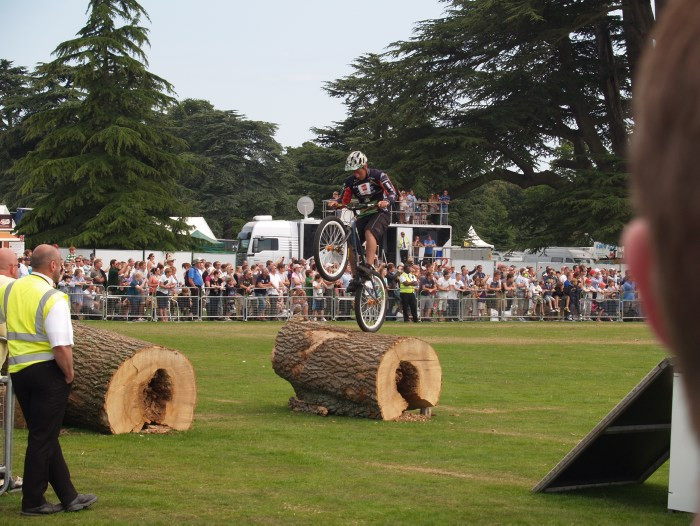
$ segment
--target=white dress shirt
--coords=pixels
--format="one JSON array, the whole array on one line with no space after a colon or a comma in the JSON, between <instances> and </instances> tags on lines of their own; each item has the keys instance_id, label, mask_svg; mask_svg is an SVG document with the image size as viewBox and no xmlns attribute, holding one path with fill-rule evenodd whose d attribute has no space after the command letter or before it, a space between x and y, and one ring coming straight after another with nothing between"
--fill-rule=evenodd
<instances>
[{"instance_id":1,"label":"white dress shirt","mask_svg":"<svg viewBox=\"0 0 700 526\"><path fill-rule=\"evenodd\" d=\"M73 332L70 309L68 303L64 301L56 301L51 308L47 315L45 323L45 329L48 336L51 347L73 345ZM34 271L32 276L37 276L43 278L52 288L54 285L52 278L38 272Z\"/></svg>"}]
</instances>

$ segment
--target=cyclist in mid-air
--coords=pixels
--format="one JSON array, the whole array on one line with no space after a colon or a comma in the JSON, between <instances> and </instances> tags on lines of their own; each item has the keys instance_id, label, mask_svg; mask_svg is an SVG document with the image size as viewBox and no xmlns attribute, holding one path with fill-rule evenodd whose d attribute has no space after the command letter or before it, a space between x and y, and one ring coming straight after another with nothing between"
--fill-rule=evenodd
<instances>
[{"instance_id":1,"label":"cyclist in mid-air","mask_svg":"<svg viewBox=\"0 0 700 526\"><path fill-rule=\"evenodd\" d=\"M361 241L365 242L365 260L370 267L357 269L365 277L371 276L371 267L375 265L378 245L391 221L391 214L389 208L396 200L396 190L385 172L368 167L367 157L360 151L354 151L348 156L345 166L345 171L353 171L352 175L346 178L341 194L337 201L331 201L330 207L342 207L349 204L353 196L362 204L377 202L377 207L364 212L359 215L356 223Z\"/></svg>"}]
</instances>

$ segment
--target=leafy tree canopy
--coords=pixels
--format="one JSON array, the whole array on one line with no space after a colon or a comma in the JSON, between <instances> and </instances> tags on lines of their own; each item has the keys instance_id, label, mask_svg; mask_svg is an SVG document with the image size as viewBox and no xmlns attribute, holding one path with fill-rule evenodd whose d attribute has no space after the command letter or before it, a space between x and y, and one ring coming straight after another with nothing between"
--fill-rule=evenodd
<instances>
[{"instance_id":1,"label":"leafy tree canopy","mask_svg":"<svg viewBox=\"0 0 700 526\"><path fill-rule=\"evenodd\" d=\"M311 142L305 142L302 146L294 148L287 148L286 157L295 176L290 186L290 193L297 198L304 196L311 197L318 208L323 201L331 198L334 191L340 191L345 175L344 166L348 151L322 147ZM320 213L316 207L313 215L320 218Z\"/></svg>"},{"instance_id":2,"label":"leafy tree canopy","mask_svg":"<svg viewBox=\"0 0 700 526\"><path fill-rule=\"evenodd\" d=\"M630 214L627 196L625 153L632 124L629 106L634 72L641 48L654 20L650 0L625 0L618 2L591 0L544 1L540 0L450 0L444 18L419 23L414 39L392 44L387 54L366 54L355 61L353 75L328 83L327 93L345 101L349 117L328 129L317 130L321 144L347 151L358 147L366 151L375 164L392 170L397 183L405 187L448 188L453 198L458 200L489 181L503 180L525 189L539 187L524 199L519 219L530 218L533 230L520 241L531 246L554 244L578 244L593 239L615 243Z\"/></svg>"},{"instance_id":3,"label":"leafy tree canopy","mask_svg":"<svg viewBox=\"0 0 700 526\"><path fill-rule=\"evenodd\" d=\"M186 141L190 149L190 156L196 168L185 175L182 181L198 204L199 209L216 233L226 238L233 238L245 222L250 220L256 214L273 214L277 216L286 217L294 214L295 197L290 191L291 171L280 144L273 138L277 127L272 123L248 120L233 110L217 110L208 101L188 99L172 107L167 115L167 123L174 134Z\"/></svg>"},{"instance_id":4,"label":"leafy tree canopy","mask_svg":"<svg viewBox=\"0 0 700 526\"><path fill-rule=\"evenodd\" d=\"M87 22L75 39L60 44L54 52L55 61L39 66L33 85L37 111L28 117L26 139L39 141L35 148L15 164L13 170L21 180L20 194L31 198L34 209L22 221L20 232L27 235L30 243L48 242L98 247L175 249L188 246L190 240L183 221L169 219L187 215L177 177L191 165L179 155L186 143L159 127L159 114L174 102L169 82L149 72L143 46L148 44L147 29L139 25L146 12L135 0L90 0Z\"/></svg>"}]
</instances>

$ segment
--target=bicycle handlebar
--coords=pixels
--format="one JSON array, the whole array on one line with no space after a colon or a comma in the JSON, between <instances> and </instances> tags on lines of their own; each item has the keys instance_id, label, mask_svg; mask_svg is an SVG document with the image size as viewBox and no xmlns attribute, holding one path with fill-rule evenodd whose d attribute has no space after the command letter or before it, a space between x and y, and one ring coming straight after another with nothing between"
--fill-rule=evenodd
<instances>
[{"instance_id":1,"label":"bicycle handlebar","mask_svg":"<svg viewBox=\"0 0 700 526\"><path fill-rule=\"evenodd\" d=\"M360 203L350 204L345 207L347 209L354 212L359 211L365 211L374 209L378 208L378 203L368 203L364 204Z\"/></svg>"}]
</instances>

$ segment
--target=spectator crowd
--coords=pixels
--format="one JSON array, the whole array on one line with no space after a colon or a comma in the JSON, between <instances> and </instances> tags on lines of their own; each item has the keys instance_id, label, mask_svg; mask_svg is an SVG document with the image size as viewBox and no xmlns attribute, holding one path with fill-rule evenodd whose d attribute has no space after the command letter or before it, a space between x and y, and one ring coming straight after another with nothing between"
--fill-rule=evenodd
<instances>
[{"instance_id":1,"label":"spectator crowd","mask_svg":"<svg viewBox=\"0 0 700 526\"><path fill-rule=\"evenodd\" d=\"M397 201L396 222L403 224L419 224L448 225L448 212L450 201L450 197L447 190L443 190L442 194L432 193L426 201L415 196L413 189L399 192Z\"/></svg>"},{"instance_id":2,"label":"spectator crowd","mask_svg":"<svg viewBox=\"0 0 700 526\"><path fill-rule=\"evenodd\" d=\"M353 278L349 264L338 281L328 282L317 273L313 260L269 261L265 263L235 265L201 259L178 264L172 255L166 254L163 261L157 261L153 253L144 261L112 259L106 267L101 259L76 254L74 246L69 248L58 287L70 297L72 316L143 321L153 319L159 321L211 319L285 319L294 315L320 320L350 318L354 296L345 292ZM427 250L419 262L408 250L402 263L382 265L379 271L388 289L387 319L408 321L507 320L592 320L599 321L641 318L635 283L628 270L622 276L616 269L596 268L581 264L557 269L549 266L538 272L534 266L497 265L492 276L485 273L482 266L454 268L447 259L434 258ZM17 260L21 276L30 272L30 250ZM427 248L430 244L429 237L413 241ZM410 294L415 298L415 316L411 309Z\"/></svg>"},{"instance_id":3,"label":"spectator crowd","mask_svg":"<svg viewBox=\"0 0 700 526\"><path fill-rule=\"evenodd\" d=\"M392 211L392 222L402 224L431 225L448 225L448 214L451 197L446 189L441 193L431 193L427 200L416 196L412 189L407 191L403 190L398 193L396 201ZM337 201L339 198L339 192L334 192L332 198L325 202L327 206L328 201ZM340 210L335 213L340 214Z\"/></svg>"}]
</instances>

